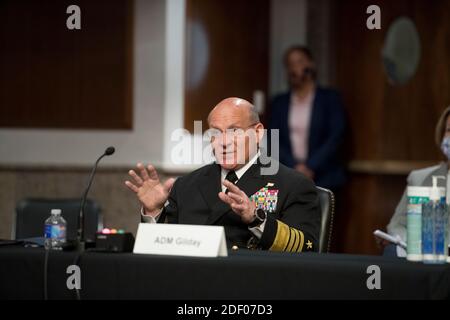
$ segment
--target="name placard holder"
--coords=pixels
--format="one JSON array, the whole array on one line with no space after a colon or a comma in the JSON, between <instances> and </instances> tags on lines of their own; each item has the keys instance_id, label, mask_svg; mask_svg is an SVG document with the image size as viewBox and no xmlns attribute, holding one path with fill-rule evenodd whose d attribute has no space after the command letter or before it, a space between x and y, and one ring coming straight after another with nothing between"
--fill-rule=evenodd
<instances>
[{"instance_id":1,"label":"name placard holder","mask_svg":"<svg viewBox=\"0 0 450 320\"><path fill-rule=\"evenodd\" d=\"M227 257L227 250L225 238L225 232L223 226L207 226L193 225L171 224L158 224L140 223L138 229L135 243L133 253L140 254L172 255L179 256L210 257Z\"/></svg>"}]
</instances>

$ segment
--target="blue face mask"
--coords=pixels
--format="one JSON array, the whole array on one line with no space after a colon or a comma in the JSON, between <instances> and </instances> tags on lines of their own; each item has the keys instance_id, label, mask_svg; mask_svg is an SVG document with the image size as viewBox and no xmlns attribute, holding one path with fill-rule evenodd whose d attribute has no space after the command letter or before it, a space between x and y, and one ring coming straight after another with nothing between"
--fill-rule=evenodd
<instances>
[{"instance_id":1,"label":"blue face mask","mask_svg":"<svg viewBox=\"0 0 450 320\"><path fill-rule=\"evenodd\" d=\"M450 159L450 136L448 136L444 138L441 144L441 150L445 156L446 156L449 161Z\"/></svg>"}]
</instances>

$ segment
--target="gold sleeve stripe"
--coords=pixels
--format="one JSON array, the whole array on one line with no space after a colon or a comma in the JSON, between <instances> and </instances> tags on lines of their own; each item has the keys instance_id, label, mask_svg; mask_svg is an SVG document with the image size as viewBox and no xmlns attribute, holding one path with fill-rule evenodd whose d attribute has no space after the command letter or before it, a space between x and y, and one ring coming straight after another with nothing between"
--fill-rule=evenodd
<instances>
[{"instance_id":1,"label":"gold sleeve stripe","mask_svg":"<svg viewBox=\"0 0 450 320\"><path fill-rule=\"evenodd\" d=\"M291 228L291 232L294 234L295 234L296 241L295 242L291 248L290 252L297 252L297 249L300 243L300 235L298 231L299 230L297 230L293 228Z\"/></svg>"},{"instance_id":2,"label":"gold sleeve stripe","mask_svg":"<svg viewBox=\"0 0 450 320\"><path fill-rule=\"evenodd\" d=\"M304 235L302 231L290 227L277 219L277 231L275 239L272 245L269 250L274 251L302 252L304 243Z\"/></svg>"},{"instance_id":3,"label":"gold sleeve stripe","mask_svg":"<svg viewBox=\"0 0 450 320\"><path fill-rule=\"evenodd\" d=\"M277 230L275 239L272 245L269 249L269 250L274 251L284 251L289 241L290 235L290 227L278 220L277 221Z\"/></svg>"},{"instance_id":4,"label":"gold sleeve stripe","mask_svg":"<svg viewBox=\"0 0 450 320\"><path fill-rule=\"evenodd\" d=\"M301 252L303 250L304 240L304 235L302 231L298 230L295 230L298 232L300 239L299 243L294 252Z\"/></svg>"},{"instance_id":5,"label":"gold sleeve stripe","mask_svg":"<svg viewBox=\"0 0 450 320\"><path fill-rule=\"evenodd\" d=\"M296 249L297 248L298 248L300 241L300 236L295 228L290 228L290 231L293 236L295 240L289 250L291 252L297 252Z\"/></svg>"},{"instance_id":6,"label":"gold sleeve stripe","mask_svg":"<svg viewBox=\"0 0 450 320\"><path fill-rule=\"evenodd\" d=\"M295 232L292 232L292 228L289 228L290 237L288 238L290 239L287 244L285 248L284 247L284 251L290 252L295 245L296 245L297 239Z\"/></svg>"}]
</instances>

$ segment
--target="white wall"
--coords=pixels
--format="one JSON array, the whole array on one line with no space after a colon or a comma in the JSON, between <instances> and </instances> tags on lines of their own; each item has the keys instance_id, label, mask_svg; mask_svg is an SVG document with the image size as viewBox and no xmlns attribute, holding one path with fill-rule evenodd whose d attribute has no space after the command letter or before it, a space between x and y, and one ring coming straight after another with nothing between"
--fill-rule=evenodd
<instances>
[{"instance_id":1,"label":"white wall","mask_svg":"<svg viewBox=\"0 0 450 320\"><path fill-rule=\"evenodd\" d=\"M306 45L307 39L306 35L307 23L307 0L271 0L271 64L270 68L271 72L270 94L273 95L287 89L286 78L282 61L284 51L293 45Z\"/></svg>"},{"instance_id":2,"label":"white wall","mask_svg":"<svg viewBox=\"0 0 450 320\"><path fill-rule=\"evenodd\" d=\"M107 146L112 145L116 147L116 155L104 160L104 165L130 166L139 161L152 162L159 166L163 161L163 136L167 134L166 126L171 124L167 117L168 113L175 115L182 109L182 102L174 96L183 92L181 87L173 91L166 87L167 80L177 84L176 76L167 77L167 69L174 60L180 60L183 51L177 54L167 54L171 61L166 65L166 49L179 50L178 46L166 44L166 34L170 32L174 35L182 22L177 7L184 7L184 0L144 0L136 0L135 5L133 102L134 104L133 129L129 131L121 130L48 130L0 129L0 165L37 165L80 166L91 165L96 158ZM182 113L175 120L175 126L179 124ZM169 26L169 20L175 30L167 30ZM176 73L182 78L182 73ZM171 39L176 42L179 38Z\"/></svg>"},{"instance_id":3,"label":"white wall","mask_svg":"<svg viewBox=\"0 0 450 320\"><path fill-rule=\"evenodd\" d=\"M171 151L176 142L171 141L172 133L184 127L184 86L185 54L185 28L186 24L185 19L185 0L167 0L166 29L166 61L165 70L166 74L165 83L165 96L164 137L163 160L162 167L168 170L178 167L172 163L171 155Z\"/></svg>"}]
</instances>

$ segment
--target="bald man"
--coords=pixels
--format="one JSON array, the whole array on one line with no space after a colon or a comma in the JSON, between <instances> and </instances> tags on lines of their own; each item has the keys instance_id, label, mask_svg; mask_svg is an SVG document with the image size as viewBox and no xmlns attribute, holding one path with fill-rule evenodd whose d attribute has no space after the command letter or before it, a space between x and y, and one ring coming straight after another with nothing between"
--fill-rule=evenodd
<instances>
[{"instance_id":1,"label":"bald man","mask_svg":"<svg viewBox=\"0 0 450 320\"><path fill-rule=\"evenodd\" d=\"M139 162L136 170L129 171L132 181L125 181L126 186L136 194L142 206L142 221L150 223L172 223L202 225L224 225L228 246L292 252L317 251L320 228L320 216L317 191L312 181L301 174L280 164L277 174L263 175L261 169L265 166L259 160L259 143L263 137L264 129L252 104L240 98L229 98L220 102L208 115L208 124L211 131L211 143L216 161L176 180L170 179L162 184L155 169L152 165L145 166Z\"/></svg>"}]
</instances>

